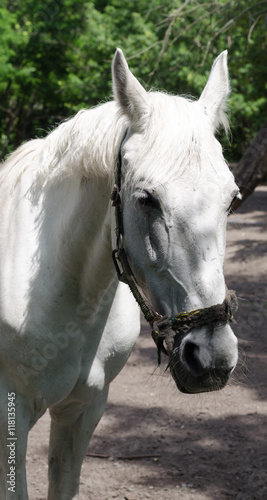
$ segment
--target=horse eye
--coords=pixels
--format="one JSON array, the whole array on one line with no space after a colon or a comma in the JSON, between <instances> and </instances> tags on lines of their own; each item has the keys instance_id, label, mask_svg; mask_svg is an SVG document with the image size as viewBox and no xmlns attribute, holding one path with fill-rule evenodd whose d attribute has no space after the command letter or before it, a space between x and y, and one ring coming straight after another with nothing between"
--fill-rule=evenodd
<instances>
[{"instance_id":1,"label":"horse eye","mask_svg":"<svg viewBox=\"0 0 267 500\"><path fill-rule=\"evenodd\" d=\"M138 197L138 201L141 206L147 208L149 207L154 208L160 208L160 203L156 196L152 193L147 191L143 191Z\"/></svg>"}]
</instances>

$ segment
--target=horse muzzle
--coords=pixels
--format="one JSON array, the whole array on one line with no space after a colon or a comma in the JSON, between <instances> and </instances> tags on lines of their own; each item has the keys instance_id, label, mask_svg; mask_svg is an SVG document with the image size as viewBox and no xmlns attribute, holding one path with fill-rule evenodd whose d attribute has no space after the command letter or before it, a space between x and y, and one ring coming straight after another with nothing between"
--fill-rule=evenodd
<instances>
[{"instance_id":1,"label":"horse muzzle","mask_svg":"<svg viewBox=\"0 0 267 500\"><path fill-rule=\"evenodd\" d=\"M237 339L228 324L216 323L214 325L193 330L188 334L182 338L174 335L173 348L169 353L169 365L172 376L179 390L185 393L193 393L208 392L222 389L227 384L228 380L236 365L238 357L237 343Z\"/></svg>"},{"instance_id":2,"label":"horse muzzle","mask_svg":"<svg viewBox=\"0 0 267 500\"><path fill-rule=\"evenodd\" d=\"M162 318L156 322L156 326L152 332L152 336L158 348L160 363L160 351L169 356L169 368L179 390L186 393L192 393L207 392L222 389L226 384L237 362L238 355L237 346L237 339L228 323L233 322L233 313L237 307L237 300L233 291L227 293L224 303L202 309L180 314L172 318Z\"/></svg>"}]
</instances>

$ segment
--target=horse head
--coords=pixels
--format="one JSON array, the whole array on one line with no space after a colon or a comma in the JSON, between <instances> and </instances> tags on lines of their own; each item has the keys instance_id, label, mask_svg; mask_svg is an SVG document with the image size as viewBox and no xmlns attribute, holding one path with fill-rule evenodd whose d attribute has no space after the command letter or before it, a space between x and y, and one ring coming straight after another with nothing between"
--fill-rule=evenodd
<instances>
[{"instance_id":1,"label":"horse head","mask_svg":"<svg viewBox=\"0 0 267 500\"><path fill-rule=\"evenodd\" d=\"M198 101L157 92L147 92L130 71L122 52L118 48L113 61L113 87L120 114L124 115L128 124L127 133L121 147L121 157L123 232L123 245L137 282L154 309L163 318L181 317L181 313L206 310L217 304L225 304L226 288L223 272L223 266L225 253L227 216L233 201L240 194L223 156L221 146L213 134L221 123L226 129L228 124L224 110L229 88L226 50L215 60L206 85ZM172 335L167 334L161 344L169 356L170 370L178 388L183 392L194 393L221 389L226 383L237 362L237 340L229 324L229 315L222 318L216 315L209 321L197 323L187 330L173 329Z\"/></svg>"}]
</instances>

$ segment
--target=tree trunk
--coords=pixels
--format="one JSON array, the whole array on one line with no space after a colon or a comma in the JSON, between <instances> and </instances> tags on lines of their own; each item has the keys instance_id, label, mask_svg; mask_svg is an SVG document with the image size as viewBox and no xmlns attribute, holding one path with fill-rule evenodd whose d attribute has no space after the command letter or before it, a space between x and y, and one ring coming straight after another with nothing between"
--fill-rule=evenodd
<instances>
[{"instance_id":1,"label":"tree trunk","mask_svg":"<svg viewBox=\"0 0 267 500\"><path fill-rule=\"evenodd\" d=\"M236 182L240 189L242 196L242 200L236 199L233 204L232 209L235 210L243 203L246 198L252 194L256 186L263 182L265 182L267 178L267 121L266 121L249 147L245 152L237 166L233 172Z\"/></svg>"}]
</instances>

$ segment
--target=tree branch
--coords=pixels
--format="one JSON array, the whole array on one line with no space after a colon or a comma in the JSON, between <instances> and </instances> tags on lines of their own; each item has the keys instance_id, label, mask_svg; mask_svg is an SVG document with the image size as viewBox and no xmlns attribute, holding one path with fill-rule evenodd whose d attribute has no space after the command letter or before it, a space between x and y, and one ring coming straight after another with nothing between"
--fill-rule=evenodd
<instances>
[{"instance_id":1,"label":"tree branch","mask_svg":"<svg viewBox=\"0 0 267 500\"><path fill-rule=\"evenodd\" d=\"M257 185L266 180L267 176L267 121L266 121L249 147L245 152L234 171L235 178L236 182L240 189L242 196L242 200L236 199L233 204L233 210L236 210L252 193Z\"/></svg>"}]
</instances>

